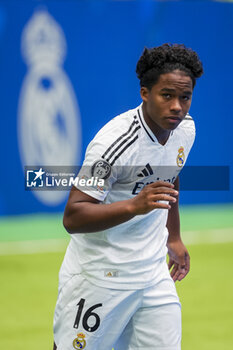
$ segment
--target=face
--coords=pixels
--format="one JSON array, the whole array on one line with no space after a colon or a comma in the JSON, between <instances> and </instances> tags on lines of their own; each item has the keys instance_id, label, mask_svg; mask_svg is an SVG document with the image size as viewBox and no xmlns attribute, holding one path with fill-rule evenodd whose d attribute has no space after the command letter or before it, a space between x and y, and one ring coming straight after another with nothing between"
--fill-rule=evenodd
<instances>
[{"instance_id":1,"label":"face","mask_svg":"<svg viewBox=\"0 0 233 350\"><path fill-rule=\"evenodd\" d=\"M145 87L141 87L141 96L143 100L144 116L147 123L152 129L161 130L174 130L185 117L189 110L191 105L193 86L191 78L183 72L179 70L174 70L173 72L161 74L156 84L149 90Z\"/></svg>"}]
</instances>

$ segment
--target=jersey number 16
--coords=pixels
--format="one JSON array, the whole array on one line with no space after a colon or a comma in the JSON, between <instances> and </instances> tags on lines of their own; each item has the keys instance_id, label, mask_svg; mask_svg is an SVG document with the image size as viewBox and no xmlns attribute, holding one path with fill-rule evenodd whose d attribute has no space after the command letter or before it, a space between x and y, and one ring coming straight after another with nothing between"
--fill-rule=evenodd
<instances>
[{"instance_id":1,"label":"jersey number 16","mask_svg":"<svg viewBox=\"0 0 233 350\"><path fill-rule=\"evenodd\" d=\"M94 312L93 311L93 310L102 306L102 304L100 303L94 305L88 309L87 310L84 314L83 316L82 323L84 329L89 332L93 332L97 330L100 324L100 318L98 314ZM77 303L78 309L77 314L75 320L74 325L73 327L77 329L79 326L80 321L82 314L85 302L85 301L86 300L81 298L78 304ZM94 324L90 326L88 323L88 321L91 316L95 318L95 322Z\"/></svg>"}]
</instances>

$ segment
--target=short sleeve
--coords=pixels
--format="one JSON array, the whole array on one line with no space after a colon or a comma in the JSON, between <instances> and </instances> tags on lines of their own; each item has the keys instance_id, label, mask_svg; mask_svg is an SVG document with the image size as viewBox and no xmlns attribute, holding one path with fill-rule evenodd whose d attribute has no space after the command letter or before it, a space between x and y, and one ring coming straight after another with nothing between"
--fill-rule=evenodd
<instances>
[{"instance_id":1,"label":"short sleeve","mask_svg":"<svg viewBox=\"0 0 233 350\"><path fill-rule=\"evenodd\" d=\"M120 173L120 168L119 159L112 167L109 162L104 159L103 156L107 148L108 142L106 142L106 138L102 137L97 135L97 136L89 145L86 151L85 159L81 168L75 180L74 184L76 188L94 198L100 201L104 201L107 195L111 189L113 184L117 181Z\"/></svg>"}]
</instances>

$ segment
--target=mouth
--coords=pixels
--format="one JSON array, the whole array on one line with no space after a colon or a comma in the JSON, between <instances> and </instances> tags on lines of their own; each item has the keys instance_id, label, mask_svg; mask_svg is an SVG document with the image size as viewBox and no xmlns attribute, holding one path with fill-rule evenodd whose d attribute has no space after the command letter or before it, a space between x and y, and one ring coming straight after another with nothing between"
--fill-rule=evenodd
<instances>
[{"instance_id":1,"label":"mouth","mask_svg":"<svg viewBox=\"0 0 233 350\"><path fill-rule=\"evenodd\" d=\"M172 123L176 123L181 121L183 119L181 117L177 116L168 116L166 117L165 118L165 119Z\"/></svg>"}]
</instances>

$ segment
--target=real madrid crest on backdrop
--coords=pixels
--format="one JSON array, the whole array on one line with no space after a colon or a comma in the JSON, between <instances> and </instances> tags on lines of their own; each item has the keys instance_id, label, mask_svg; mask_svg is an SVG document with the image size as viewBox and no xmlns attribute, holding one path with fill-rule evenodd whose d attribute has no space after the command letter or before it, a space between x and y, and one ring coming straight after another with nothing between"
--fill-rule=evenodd
<instances>
[{"instance_id":1,"label":"real madrid crest on backdrop","mask_svg":"<svg viewBox=\"0 0 233 350\"><path fill-rule=\"evenodd\" d=\"M70 81L62 66L66 52L66 40L62 29L50 14L46 11L40 11L35 12L25 27L22 34L22 54L28 66L28 71L23 83L19 99L18 120L18 137L21 160L23 166L34 166L44 165L48 166L71 165L77 165L79 161L81 142L81 130L79 110L75 94ZM57 205L61 203L66 195L65 191L45 191L41 192L34 191L33 193L39 200L48 205Z\"/></svg>"}]
</instances>

